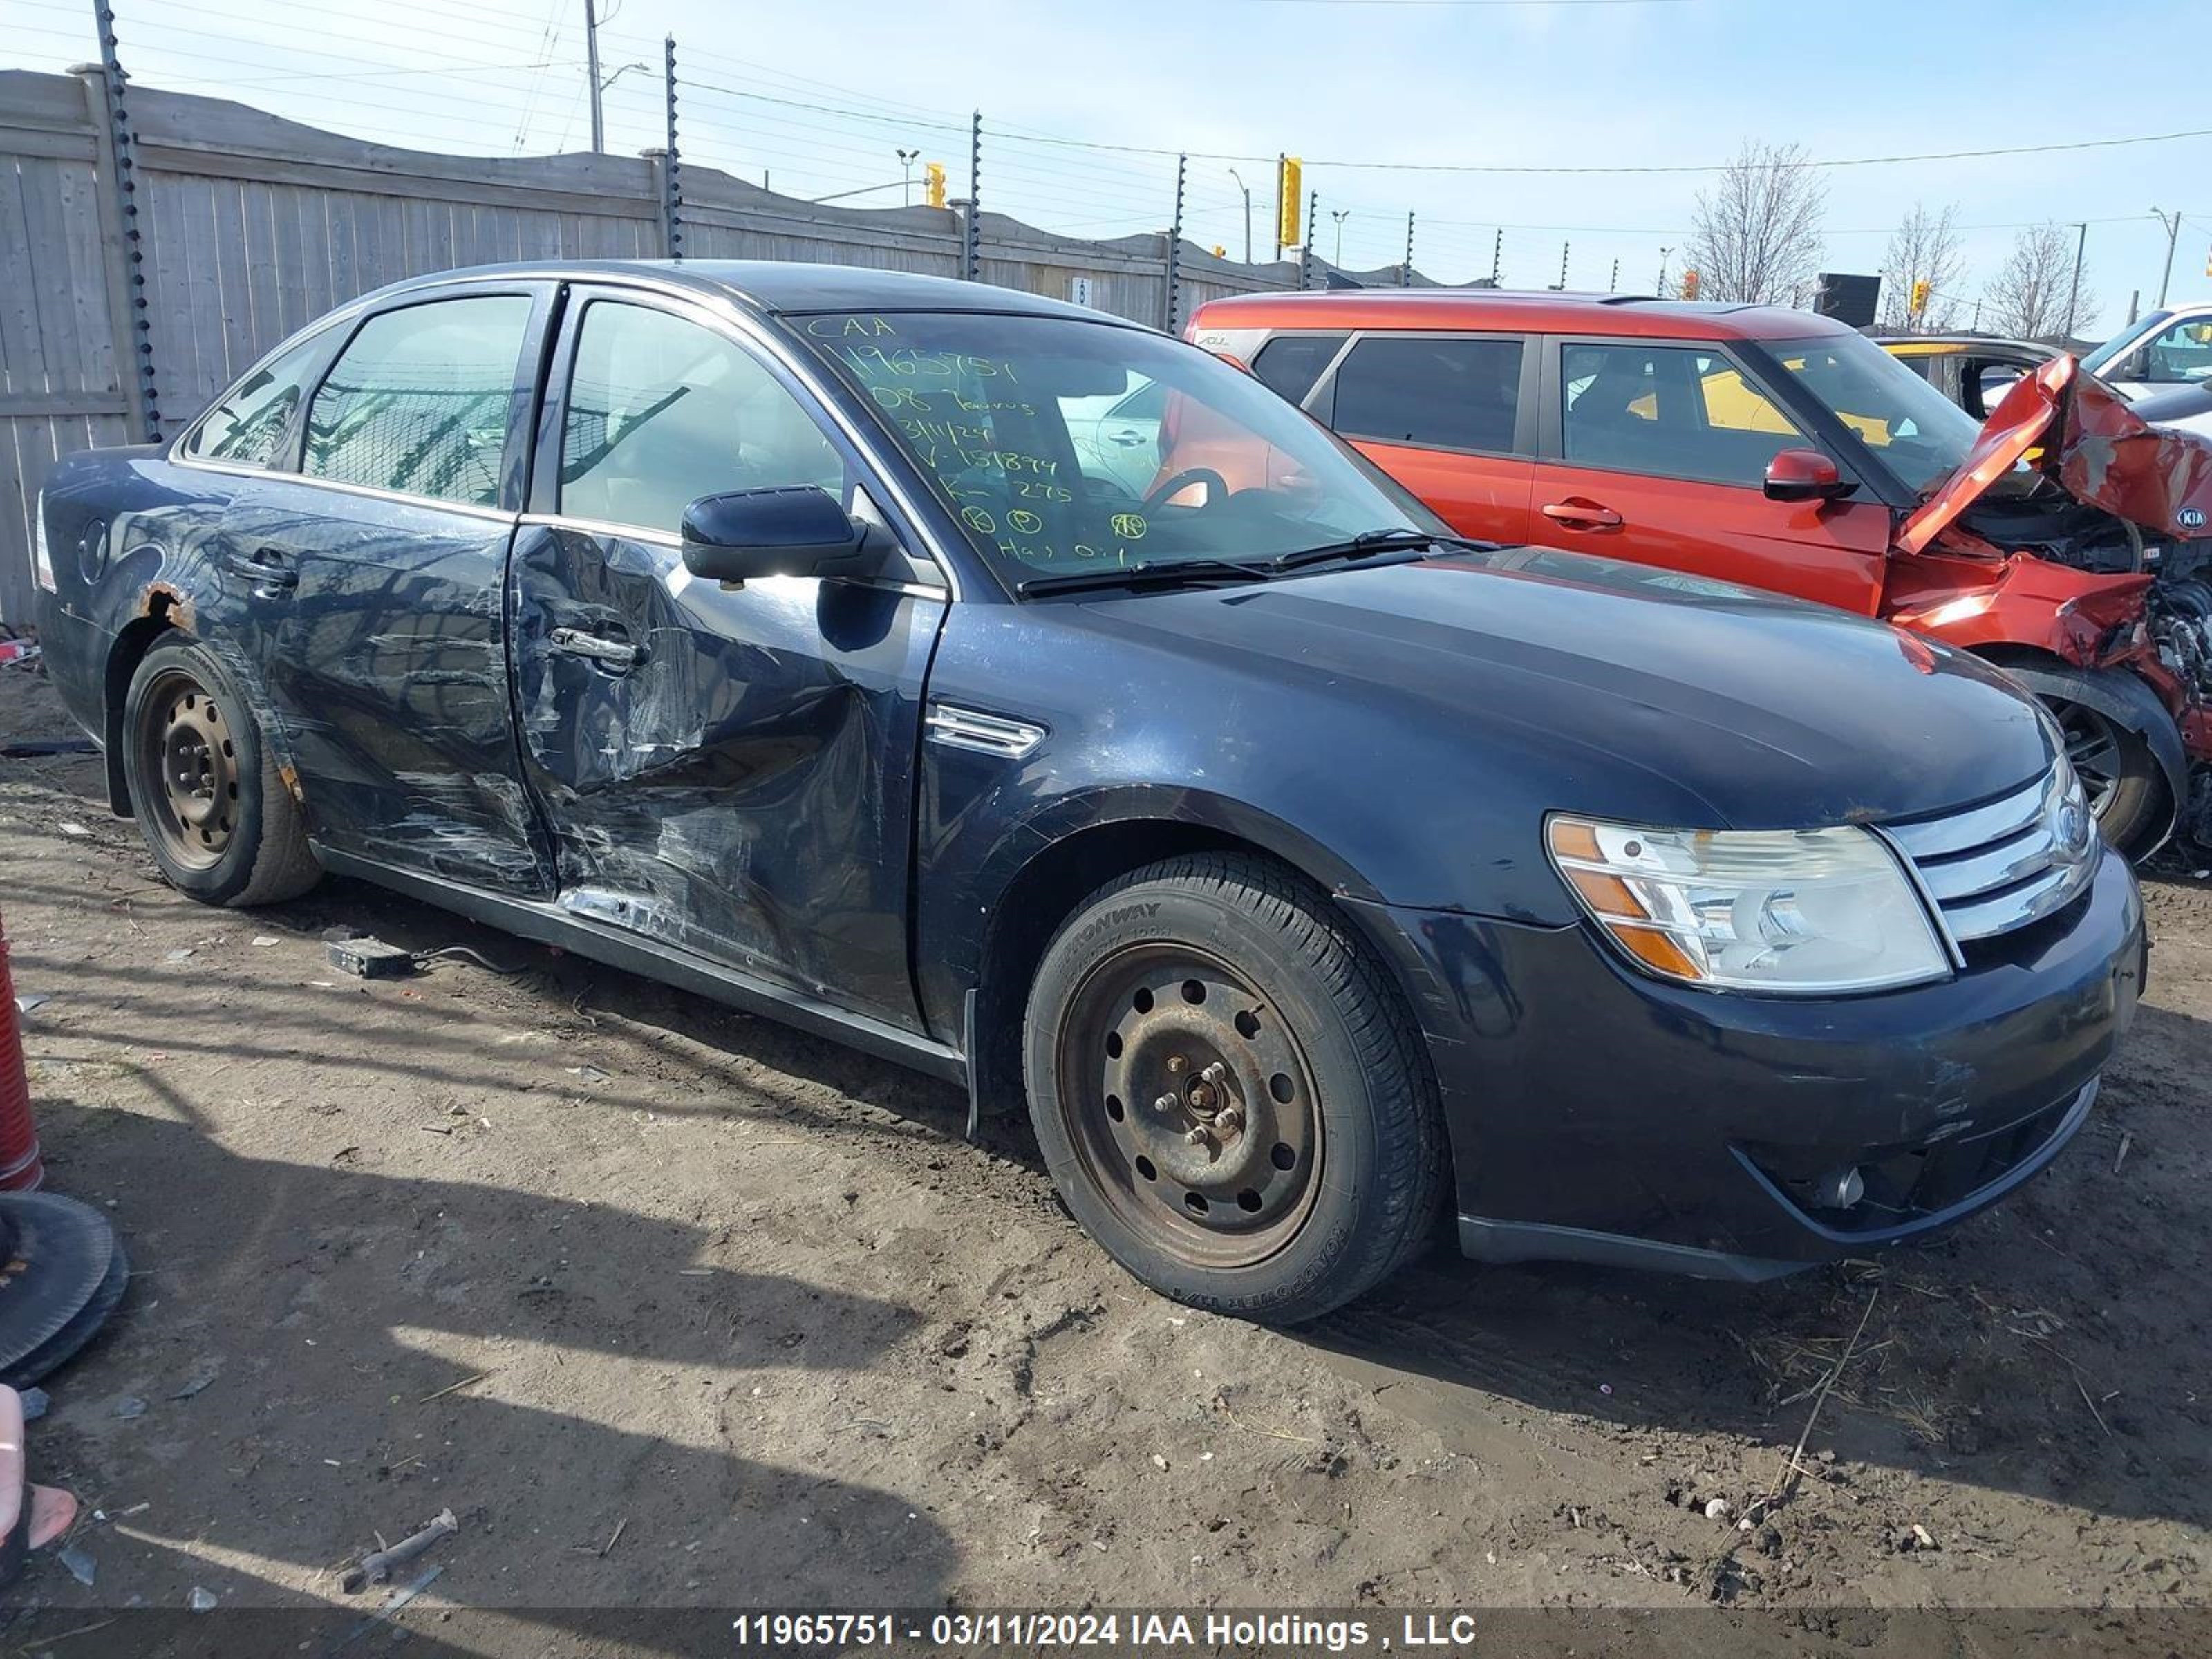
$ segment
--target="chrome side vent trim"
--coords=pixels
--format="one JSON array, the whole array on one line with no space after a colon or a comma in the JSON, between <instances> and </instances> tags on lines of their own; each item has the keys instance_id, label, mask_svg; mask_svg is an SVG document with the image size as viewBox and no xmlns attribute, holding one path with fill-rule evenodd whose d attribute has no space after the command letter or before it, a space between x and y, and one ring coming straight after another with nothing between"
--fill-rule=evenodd
<instances>
[{"instance_id":1,"label":"chrome side vent trim","mask_svg":"<svg viewBox=\"0 0 2212 1659\"><path fill-rule=\"evenodd\" d=\"M1884 831L1909 860L1954 941L1963 943L2012 932L2060 908L2075 898L2094 873L2100 843L2084 792L2070 766L2062 758L2045 776L1993 802L1941 817L1882 826Z\"/></svg>"},{"instance_id":2,"label":"chrome side vent trim","mask_svg":"<svg viewBox=\"0 0 2212 1659\"><path fill-rule=\"evenodd\" d=\"M925 715L925 732L928 740L950 747L963 749L1008 759L1024 759L1042 744L1048 732L1042 726L941 703L931 703Z\"/></svg>"}]
</instances>

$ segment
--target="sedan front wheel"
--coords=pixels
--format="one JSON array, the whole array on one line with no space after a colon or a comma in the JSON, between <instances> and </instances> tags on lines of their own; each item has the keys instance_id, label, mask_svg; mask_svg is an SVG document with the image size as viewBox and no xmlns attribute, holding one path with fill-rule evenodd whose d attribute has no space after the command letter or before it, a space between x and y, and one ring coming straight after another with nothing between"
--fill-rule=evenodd
<instances>
[{"instance_id":1,"label":"sedan front wheel","mask_svg":"<svg viewBox=\"0 0 2212 1659\"><path fill-rule=\"evenodd\" d=\"M1368 1289L1427 1243L1442 1203L1443 1152L1437 1105L1412 1024L1379 967L1327 897L1282 867L1245 855L1203 855L1168 860L1111 882L1083 902L1048 946L1028 1003L1024 1048L1032 1121L1053 1177L1074 1217L1127 1271L1163 1293L1196 1306L1279 1323L1312 1319Z\"/></svg>"}]
</instances>

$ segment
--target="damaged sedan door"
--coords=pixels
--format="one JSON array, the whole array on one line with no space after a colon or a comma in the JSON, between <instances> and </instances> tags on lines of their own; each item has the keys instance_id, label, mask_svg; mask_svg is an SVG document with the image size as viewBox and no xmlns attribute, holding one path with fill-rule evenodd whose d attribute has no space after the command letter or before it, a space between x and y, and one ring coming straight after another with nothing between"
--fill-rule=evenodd
<instances>
[{"instance_id":1,"label":"damaged sedan door","mask_svg":"<svg viewBox=\"0 0 2212 1659\"><path fill-rule=\"evenodd\" d=\"M295 765L323 850L521 897L549 893L551 867L523 788L513 738L502 611L506 565L518 514L538 350L555 286L520 283L410 295L362 318L309 398L296 469L273 467L246 478L225 514L223 573L273 706L262 712L282 754Z\"/></svg>"},{"instance_id":2,"label":"damaged sedan door","mask_svg":"<svg viewBox=\"0 0 2212 1659\"><path fill-rule=\"evenodd\" d=\"M946 599L933 563L898 554L885 575L864 580L777 577L732 585L696 579L684 568L678 534L686 505L702 495L779 486L817 485L858 517L884 520L864 484L862 464L805 386L713 312L629 289L570 289L538 434L531 507L512 560L510 627L524 768L552 832L562 908L797 991L921 1030L906 952L909 842L923 682Z\"/></svg>"}]
</instances>

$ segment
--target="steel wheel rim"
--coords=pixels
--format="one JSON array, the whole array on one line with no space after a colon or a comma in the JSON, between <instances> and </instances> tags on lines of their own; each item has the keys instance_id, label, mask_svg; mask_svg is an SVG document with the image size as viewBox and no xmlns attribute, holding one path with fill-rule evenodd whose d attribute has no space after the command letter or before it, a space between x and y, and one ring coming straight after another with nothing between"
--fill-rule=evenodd
<instances>
[{"instance_id":1,"label":"steel wheel rim","mask_svg":"<svg viewBox=\"0 0 2212 1659\"><path fill-rule=\"evenodd\" d=\"M2082 784L2093 816L2101 818L2118 785L2124 764L2124 753L2118 728L2102 714L2075 702L2059 704L2053 710L2064 738L2068 759Z\"/></svg>"},{"instance_id":2,"label":"steel wheel rim","mask_svg":"<svg viewBox=\"0 0 2212 1659\"><path fill-rule=\"evenodd\" d=\"M1191 1267L1218 1269L1252 1267L1282 1250L1306 1222L1318 1194L1324 1146L1311 1066L1275 1004L1221 958L1192 946L1163 943L1127 947L1094 964L1072 995L1056 1050L1056 1097L1062 1126L1092 1186L1123 1224Z\"/></svg>"},{"instance_id":3,"label":"steel wheel rim","mask_svg":"<svg viewBox=\"0 0 2212 1659\"><path fill-rule=\"evenodd\" d=\"M155 799L140 804L148 825L167 856L183 867L210 868L224 856L234 832L239 808L239 786L233 721L222 707L189 672L172 667L161 672L147 688L137 743L141 776L158 783Z\"/></svg>"}]
</instances>

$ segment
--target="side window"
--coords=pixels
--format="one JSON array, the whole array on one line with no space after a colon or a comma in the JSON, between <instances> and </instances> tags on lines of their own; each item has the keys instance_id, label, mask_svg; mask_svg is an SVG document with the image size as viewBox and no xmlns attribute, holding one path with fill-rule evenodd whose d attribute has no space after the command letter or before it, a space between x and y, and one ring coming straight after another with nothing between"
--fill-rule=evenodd
<instances>
[{"instance_id":1,"label":"side window","mask_svg":"<svg viewBox=\"0 0 2212 1659\"><path fill-rule=\"evenodd\" d=\"M1336 373L1333 425L1343 435L1377 441L1483 452L1510 453L1513 450L1523 348L1521 340L1475 337L1437 338L1377 336L1358 340Z\"/></svg>"},{"instance_id":2,"label":"side window","mask_svg":"<svg viewBox=\"0 0 2212 1659\"><path fill-rule=\"evenodd\" d=\"M2027 372L2017 363L1968 360L1962 370L1960 401L1968 412L1978 419L1986 419L2002 398Z\"/></svg>"},{"instance_id":3,"label":"side window","mask_svg":"<svg viewBox=\"0 0 2212 1659\"><path fill-rule=\"evenodd\" d=\"M808 411L766 368L735 342L702 325L667 312L621 301L595 301L583 313L563 411L559 511L568 515L672 533L679 530L685 506L701 495L748 489L812 484L847 501L842 460Z\"/></svg>"},{"instance_id":4,"label":"side window","mask_svg":"<svg viewBox=\"0 0 2212 1659\"><path fill-rule=\"evenodd\" d=\"M179 451L184 457L264 468L278 461L277 447L304 393L306 378L328 343L325 330L287 352L257 367L220 399L187 436Z\"/></svg>"},{"instance_id":5,"label":"side window","mask_svg":"<svg viewBox=\"0 0 2212 1659\"><path fill-rule=\"evenodd\" d=\"M1564 458L1569 462L1595 467L1713 482L1759 484L1769 460L1782 449L1805 446L1809 441L1770 398L1723 356L1690 348L1622 343L1569 343L1561 349Z\"/></svg>"},{"instance_id":6,"label":"side window","mask_svg":"<svg viewBox=\"0 0 2212 1659\"><path fill-rule=\"evenodd\" d=\"M365 322L325 377L311 405L302 470L305 475L478 506L496 505L514 382L532 305L527 295L485 295L431 301L374 316Z\"/></svg>"},{"instance_id":7,"label":"side window","mask_svg":"<svg viewBox=\"0 0 2212 1659\"><path fill-rule=\"evenodd\" d=\"M2143 349L2144 370L2141 379L2158 384L2193 384L2212 378L2212 323L2202 319L2172 324L2153 337Z\"/></svg>"},{"instance_id":8,"label":"side window","mask_svg":"<svg viewBox=\"0 0 2212 1659\"><path fill-rule=\"evenodd\" d=\"M1340 333L1313 336L1280 336L1268 341L1255 356L1252 366L1255 377L1294 404L1303 401L1348 337Z\"/></svg>"}]
</instances>

